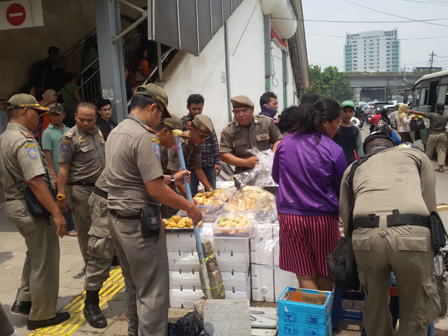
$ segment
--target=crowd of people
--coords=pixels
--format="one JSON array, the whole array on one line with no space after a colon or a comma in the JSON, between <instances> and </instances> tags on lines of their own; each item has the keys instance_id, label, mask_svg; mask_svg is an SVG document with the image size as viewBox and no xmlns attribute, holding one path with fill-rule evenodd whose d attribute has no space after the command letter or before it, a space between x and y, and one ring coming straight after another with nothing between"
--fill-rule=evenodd
<instances>
[{"instance_id":1,"label":"crowd of people","mask_svg":"<svg viewBox=\"0 0 448 336\"><path fill-rule=\"evenodd\" d=\"M83 312L89 324L96 328L106 328L107 322L99 306L99 292L117 256L125 279L125 303L129 335L167 335L169 296L168 261L164 230L160 215L167 217L181 209L197 224L203 217L198 206L187 200L183 177L190 181L192 194L196 194L200 182L205 190L215 189L222 162L235 167L235 174L254 168L259 162L254 150L275 152L271 176L278 183L277 208L280 227L280 268L296 274L301 288L333 290L333 283L328 274L327 256L336 246L340 238L339 221L343 222L345 234L352 234L361 288L365 294L364 325L368 335L394 335L387 307L391 270L396 274L400 297L400 334L405 335L423 335L440 310L434 282L432 257L434 252L427 223L430 213L436 211L434 175L430 158L437 147L440 160L446 160L440 142L446 142L445 128L448 118L443 115L443 106L438 106L438 114L424 113L431 122L432 145L428 145L427 156L407 140L411 115L420 114L402 105L398 119L402 145L396 147L387 114L380 116L373 132L363 143L359 129L350 122L356 108L352 101L339 102L310 93L302 96L301 105L288 107L277 117L278 102L275 93L267 92L260 96L260 112L255 114L255 105L249 97L242 95L231 98L234 119L223 129L219 141L211 119L204 114L205 98L199 94L190 95L186 102L186 115L180 118L168 112L168 94L160 87L150 84L137 87L129 105L130 115L118 125L111 119L112 102L103 98L95 105L77 100L75 81L63 87L64 105L59 104L54 90L45 93L41 103L30 93L15 94L7 103L0 99L0 127L5 129L0 141L1 173L8 220L18 228L28 248L21 284L11 311L28 316L27 328L31 330L61 323L70 318L69 312L56 313L59 282L59 246L57 239L69 232L77 237L84 266L86 298ZM182 171L173 133L177 128L184 131L180 141L188 169ZM368 157L355 174L349 169L360 157ZM388 171L381 181L370 178L372 171ZM67 124L69 111L73 112L73 126Z\"/></svg>"}]
</instances>

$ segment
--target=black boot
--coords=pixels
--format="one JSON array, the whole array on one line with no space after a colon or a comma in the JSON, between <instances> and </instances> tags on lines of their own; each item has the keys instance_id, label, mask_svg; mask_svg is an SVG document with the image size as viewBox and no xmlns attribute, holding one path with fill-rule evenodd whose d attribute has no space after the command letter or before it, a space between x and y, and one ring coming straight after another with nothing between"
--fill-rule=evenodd
<instances>
[{"instance_id":1,"label":"black boot","mask_svg":"<svg viewBox=\"0 0 448 336\"><path fill-rule=\"evenodd\" d=\"M90 291L86 290L86 295L85 306L83 310L83 313L89 324L91 326L95 328L103 328L107 327L107 320L103 315L99 306L99 290L95 291Z\"/></svg>"}]
</instances>

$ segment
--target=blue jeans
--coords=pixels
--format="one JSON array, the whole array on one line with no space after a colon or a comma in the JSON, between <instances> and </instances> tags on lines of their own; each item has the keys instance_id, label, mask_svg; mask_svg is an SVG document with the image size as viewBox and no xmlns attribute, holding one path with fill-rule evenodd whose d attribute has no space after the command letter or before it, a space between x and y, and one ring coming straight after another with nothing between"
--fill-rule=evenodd
<instances>
[{"instance_id":1,"label":"blue jeans","mask_svg":"<svg viewBox=\"0 0 448 336\"><path fill-rule=\"evenodd\" d=\"M210 167L202 168L207 179L213 189L216 189L216 176L214 166ZM191 180L190 185L193 198L195 194L197 194L199 182L194 172L194 170L191 170L191 174L190 178Z\"/></svg>"},{"instance_id":2,"label":"blue jeans","mask_svg":"<svg viewBox=\"0 0 448 336\"><path fill-rule=\"evenodd\" d=\"M67 224L66 231L69 232L75 230L75 227L73 219L71 210L69 206L67 206L67 210L63 215L65 219Z\"/></svg>"}]
</instances>

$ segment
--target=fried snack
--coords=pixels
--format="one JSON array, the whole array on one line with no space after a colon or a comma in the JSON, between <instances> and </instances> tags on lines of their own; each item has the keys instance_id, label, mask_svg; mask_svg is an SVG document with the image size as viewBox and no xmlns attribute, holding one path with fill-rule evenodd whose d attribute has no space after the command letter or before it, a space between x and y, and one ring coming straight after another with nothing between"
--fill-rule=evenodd
<instances>
[{"instance_id":1,"label":"fried snack","mask_svg":"<svg viewBox=\"0 0 448 336\"><path fill-rule=\"evenodd\" d=\"M187 217L181 217L178 215L174 215L176 216L172 216L169 220L163 219L166 228L177 228L175 229L182 228L193 228L193 222L191 218ZM198 223L198 227L202 227L202 221Z\"/></svg>"},{"instance_id":2,"label":"fried snack","mask_svg":"<svg viewBox=\"0 0 448 336\"><path fill-rule=\"evenodd\" d=\"M197 202L198 205L203 205L207 206L218 207L222 205L223 201L223 200L219 199L219 197L224 191L224 189L220 189L222 190L217 190L209 191L202 193L197 193L193 199Z\"/></svg>"}]
</instances>

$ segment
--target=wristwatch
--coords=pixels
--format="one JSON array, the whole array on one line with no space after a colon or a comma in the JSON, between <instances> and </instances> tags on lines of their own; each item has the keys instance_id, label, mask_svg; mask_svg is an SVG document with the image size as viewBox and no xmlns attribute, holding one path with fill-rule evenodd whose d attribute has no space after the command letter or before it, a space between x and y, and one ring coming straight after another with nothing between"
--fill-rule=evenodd
<instances>
[{"instance_id":1,"label":"wristwatch","mask_svg":"<svg viewBox=\"0 0 448 336\"><path fill-rule=\"evenodd\" d=\"M175 179L173 174L171 174L170 185L171 186L175 186Z\"/></svg>"},{"instance_id":2,"label":"wristwatch","mask_svg":"<svg viewBox=\"0 0 448 336\"><path fill-rule=\"evenodd\" d=\"M59 194L56 196L57 200L62 200L66 199L66 195L62 194Z\"/></svg>"}]
</instances>

